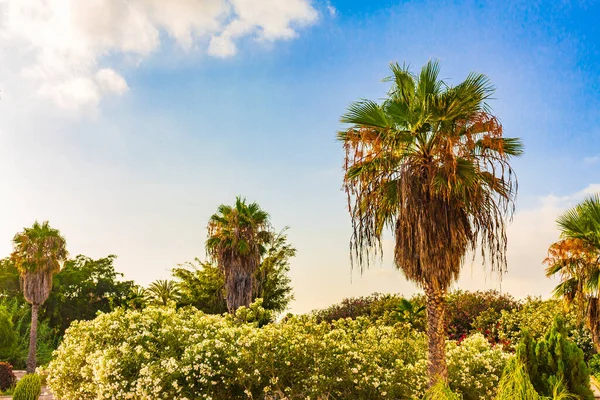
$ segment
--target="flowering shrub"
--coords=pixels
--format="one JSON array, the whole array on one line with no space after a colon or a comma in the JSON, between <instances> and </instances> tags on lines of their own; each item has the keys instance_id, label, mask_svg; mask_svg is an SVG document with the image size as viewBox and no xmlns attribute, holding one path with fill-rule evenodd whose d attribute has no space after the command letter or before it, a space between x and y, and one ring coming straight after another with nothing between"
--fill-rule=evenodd
<instances>
[{"instance_id":1,"label":"flowering shrub","mask_svg":"<svg viewBox=\"0 0 600 400\"><path fill-rule=\"evenodd\" d=\"M48 368L48 383L56 395L63 400L109 398L174 399L297 398L316 398L327 394L333 398L371 399L376 398L411 398L424 391L426 380L425 336L399 324L395 326L374 325L364 319L337 321L331 324L319 323L308 317L293 317L284 323L270 324L258 329L256 324L242 323L231 317L205 315L194 309L148 308L142 311L118 311L102 315L92 321L76 322L71 326Z\"/></svg>"},{"instance_id":2,"label":"flowering shrub","mask_svg":"<svg viewBox=\"0 0 600 400\"><path fill-rule=\"evenodd\" d=\"M262 327L256 322L246 323L247 316L224 316L206 315L192 308L150 308L142 310L118 311L101 315L92 321L76 322L69 328L48 369L48 383L57 397L64 400L109 398L162 399L317 399L322 398L361 399L381 399L416 398L424 393L427 381L426 340L424 334L399 323L392 326L362 318L319 323L311 316L291 317L284 322L268 324ZM464 339L462 344L449 343L448 349L451 388L469 396L477 390L488 393L503 365L503 356L499 348L494 348L480 336ZM243 313L260 314L259 306L253 305ZM478 399L477 394L465 399Z\"/></svg>"},{"instance_id":3,"label":"flowering shrub","mask_svg":"<svg viewBox=\"0 0 600 400\"><path fill-rule=\"evenodd\" d=\"M447 347L448 368L450 377L450 385L451 389L462 394L464 400L490 399L494 397L499 382L506 363L511 356L502 350L500 346L493 346L482 334L478 333L465 339L459 343L455 342L448 342Z\"/></svg>"},{"instance_id":4,"label":"flowering shrub","mask_svg":"<svg viewBox=\"0 0 600 400\"><path fill-rule=\"evenodd\" d=\"M455 340L461 340L474 331L478 331L492 341L496 343L495 331L496 325L502 311L509 311L517 308L518 303L512 296L505 294L501 294L495 290L470 292L457 290L451 293L447 296L447 305L446 318L449 338Z\"/></svg>"}]
</instances>

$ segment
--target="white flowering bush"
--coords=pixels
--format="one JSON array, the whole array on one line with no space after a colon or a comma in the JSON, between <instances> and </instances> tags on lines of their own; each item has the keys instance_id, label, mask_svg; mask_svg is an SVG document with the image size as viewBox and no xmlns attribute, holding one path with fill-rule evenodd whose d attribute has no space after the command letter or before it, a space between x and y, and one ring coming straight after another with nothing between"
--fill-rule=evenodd
<instances>
[{"instance_id":1,"label":"white flowering bush","mask_svg":"<svg viewBox=\"0 0 600 400\"><path fill-rule=\"evenodd\" d=\"M465 339L459 343L452 341L447 343L447 357L450 385L451 389L462 394L464 400L481 400L494 398L498 384L505 366L510 357L509 353L503 351L500 346L491 345L482 334L477 333Z\"/></svg>"},{"instance_id":2,"label":"white flowering bush","mask_svg":"<svg viewBox=\"0 0 600 400\"><path fill-rule=\"evenodd\" d=\"M118 311L101 315L92 321L76 322L69 328L48 369L48 383L58 398L63 400L110 399L228 399L339 398L367 399L380 398L412 398L423 392L426 384L425 337L403 325L392 326L375 325L364 319L337 321L333 324L319 323L308 317L295 317L283 322L258 328L256 324L242 323L233 318L207 315L192 309L148 308L141 311Z\"/></svg>"},{"instance_id":3,"label":"white flowering bush","mask_svg":"<svg viewBox=\"0 0 600 400\"><path fill-rule=\"evenodd\" d=\"M70 327L47 370L49 385L57 397L64 400L111 399L332 399L403 399L420 398L427 385L426 336L404 325L386 326L361 318L319 323L312 317L300 316L261 327L256 323L247 323L240 317L206 315L194 309L150 308L139 311L118 311L101 315L92 321L76 322ZM448 348L450 383L453 390L463 392L466 399L486 398L502 369L504 357L500 350L489 346L482 335L466 339L459 345L450 343Z\"/></svg>"}]
</instances>

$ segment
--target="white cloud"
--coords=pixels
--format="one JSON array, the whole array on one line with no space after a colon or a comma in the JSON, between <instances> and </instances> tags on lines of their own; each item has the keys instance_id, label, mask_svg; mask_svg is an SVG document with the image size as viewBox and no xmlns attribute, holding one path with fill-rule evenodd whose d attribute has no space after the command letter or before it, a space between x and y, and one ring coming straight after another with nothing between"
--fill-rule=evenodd
<instances>
[{"instance_id":1,"label":"white cloud","mask_svg":"<svg viewBox=\"0 0 600 400\"><path fill-rule=\"evenodd\" d=\"M124 78L119 74L113 70L108 68L100 69L96 74L96 81L101 89L105 92L118 94L122 94L129 90L127 83Z\"/></svg>"},{"instance_id":2,"label":"white cloud","mask_svg":"<svg viewBox=\"0 0 600 400\"><path fill-rule=\"evenodd\" d=\"M327 9L330 15L330 16L335 17L337 14L337 9L332 5L330 1L327 1Z\"/></svg>"},{"instance_id":3,"label":"white cloud","mask_svg":"<svg viewBox=\"0 0 600 400\"><path fill-rule=\"evenodd\" d=\"M596 156L585 157L582 161L586 164L592 165L597 163L600 162L600 155L596 155Z\"/></svg>"},{"instance_id":4,"label":"white cloud","mask_svg":"<svg viewBox=\"0 0 600 400\"><path fill-rule=\"evenodd\" d=\"M296 29L314 23L319 16L308 0L109 0L0 0L0 47L11 48L10 56L19 60L19 70L22 76L36 84L38 94L49 98L62 107L73 108L97 104L106 93L123 94L128 90L127 82L108 60L114 64L116 56L133 56L138 61L161 48L161 35L168 35L184 51L200 50L218 57L229 57L237 53L236 41L244 37L271 41L295 38Z\"/></svg>"}]
</instances>

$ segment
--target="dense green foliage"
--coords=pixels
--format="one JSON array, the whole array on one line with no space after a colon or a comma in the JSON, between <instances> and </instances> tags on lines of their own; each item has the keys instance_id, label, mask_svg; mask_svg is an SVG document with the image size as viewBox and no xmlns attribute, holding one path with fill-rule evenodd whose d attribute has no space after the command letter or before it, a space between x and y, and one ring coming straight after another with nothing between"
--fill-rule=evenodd
<instances>
[{"instance_id":1,"label":"dense green foliage","mask_svg":"<svg viewBox=\"0 0 600 400\"><path fill-rule=\"evenodd\" d=\"M41 380L39 375L35 374L28 374L21 378L18 382L13 395L13 400L37 400L41 394Z\"/></svg>"},{"instance_id":2,"label":"dense green foliage","mask_svg":"<svg viewBox=\"0 0 600 400\"><path fill-rule=\"evenodd\" d=\"M0 392L6 391L14 386L16 382L16 377L10 364L4 362L0 362Z\"/></svg>"},{"instance_id":3,"label":"dense green foliage","mask_svg":"<svg viewBox=\"0 0 600 400\"><path fill-rule=\"evenodd\" d=\"M578 348L576 344L567 338L567 331L562 318L556 318L551 330L543 338L535 340L526 331L517 348L517 356L526 367L533 386L540 395L551 396L556 386L560 382L568 392L579 396L583 399L594 399L593 394L590 389L590 372L584 360L584 355L582 350Z\"/></svg>"},{"instance_id":4,"label":"dense green foliage","mask_svg":"<svg viewBox=\"0 0 600 400\"><path fill-rule=\"evenodd\" d=\"M16 369L23 369L28 355L29 339L29 329L31 318L31 309L26 303L18 298L13 299L0 299L0 315L9 316L9 323L12 324L12 332L16 337L16 341L9 340L13 345L6 347L0 347L1 361L6 361L13 365ZM47 364L51 359L53 351L58 344L59 338L45 320L41 320L38 326L37 355L38 363L41 365Z\"/></svg>"},{"instance_id":5,"label":"dense green foliage","mask_svg":"<svg viewBox=\"0 0 600 400\"><path fill-rule=\"evenodd\" d=\"M122 274L116 272L113 263L117 256L111 255L95 260L79 254L75 259L68 260L58 274L53 278L53 288L48 299L44 305L41 318L47 320L48 324L58 335L62 335L72 321L93 319L100 312L109 312L120 306L125 306L130 297L131 290L134 285L132 281L121 281Z\"/></svg>"},{"instance_id":6,"label":"dense green foliage","mask_svg":"<svg viewBox=\"0 0 600 400\"><path fill-rule=\"evenodd\" d=\"M563 317L565 326L569 338L577 344L584 352L586 359L592 356L595 352L590 332L580 321L575 311L565 306L564 303L558 300L542 300L538 298L528 298L519 303L518 307L509 311L502 311L501 316L497 324L497 329L496 334L501 342L508 347L516 347L520 340L523 332L527 331L531 335L533 339L538 339L544 337L552 326L555 318L558 314Z\"/></svg>"},{"instance_id":7,"label":"dense green foliage","mask_svg":"<svg viewBox=\"0 0 600 400\"><path fill-rule=\"evenodd\" d=\"M73 323L48 368L48 381L56 395L63 400L107 398L204 398L220 399L255 398L318 398L328 393L332 399L417 398L426 391L426 340L425 335L400 322L394 326L374 323L365 318L342 319L329 323L319 323L310 316L290 317L283 322L263 324L270 314L256 303L248 308L240 308L235 315L206 315L193 308L151 307L138 311L121 309L109 314L104 314L92 321ZM493 393L508 355L488 343L482 335L465 339L461 344L449 343L450 386L456 391L464 391L465 399L485 399L486 393ZM477 386L481 389L480 393L473 392Z\"/></svg>"},{"instance_id":8,"label":"dense green foliage","mask_svg":"<svg viewBox=\"0 0 600 400\"><path fill-rule=\"evenodd\" d=\"M425 395L423 396L423 400L461 400L461 396L455 393L447 386L445 382L440 380L434 385L426 391Z\"/></svg>"}]
</instances>

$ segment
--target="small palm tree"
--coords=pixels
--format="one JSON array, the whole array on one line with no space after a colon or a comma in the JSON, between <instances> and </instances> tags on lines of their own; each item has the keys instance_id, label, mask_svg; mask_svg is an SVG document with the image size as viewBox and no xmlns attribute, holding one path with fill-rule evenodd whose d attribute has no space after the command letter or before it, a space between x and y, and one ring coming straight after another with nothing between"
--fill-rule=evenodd
<instances>
[{"instance_id":1,"label":"small palm tree","mask_svg":"<svg viewBox=\"0 0 600 400\"><path fill-rule=\"evenodd\" d=\"M425 312L426 306L418 306L409 300L403 298L398 305L397 309L398 321L408 323L414 327L418 325L423 316Z\"/></svg>"},{"instance_id":2,"label":"small palm tree","mask_svg":"<svg viewBox=\"0 0 600 400\"><path fill-rule=\"evenodd\" d=\"M265 252L265 244L271 240L273 235L268 214L256 203L247 204L241 197L237 197L234 206L222 205L218 206L218 212L211 216L208 225L208 238L206 242L207 253L224 272L225 276L226 297L228 310L232 312L241 306L247 306L251 305L254 283L254 275L260 264L261 257Z\"/></svg>"},{"instance_id":3,"label":"small palm tree","mask_svg":"<svg viewBox=\"0 0 600 400\"><path fill-rule=\"evenodd\" d=\"M127 307L134 309L142 309L145 307L148 296L147 290L137 284L131 287L130 291L127 295L126 302Z\"/></svg>"},{"instance_id":4,"label":"small palm tree","mask_svg":"<svg viewBox=\"0 0 600 400\"><path fill-rule=\"evenodd\" d=\"M180 298L180 292L178 283L172 280L156 280L155 282L151 283L145 292L149 303L157 305L166 306L170 303L175 302Z\"/></svg>"},{"instance_id":5,"label":"small palm tree","mask_svg":"<svg viewBox=\"0 0 600 400\"><path fill-rule=\"evenodd\" d=\"M548 257L544 262L547 266L546 273L548 277L558 275L561 281L554 291L555 296L564 298L567 303L576 306L591 332L593 341L598 352L600 349L600 195L594 195L587 198L581 203L566 212L556 220L561 231L561 239L550 246Z\"/></svg>"},{"instance_id":6,"label":"small palm tree","mask_svg":"<svg viewBox=\"0 0 600 400\"><path fill-rule=\"evenodd\" d=\"M353 226L350 249L354 260L361 268L368 267L372 254L381 254L381 239L385 229L389 228L395 237L394 262L407 278L423 288L426 296L428 348L428 369L431 387L440 379L447 380L445 353L445 296L451 283L456 281L467 253L480 248L495 270L503 271L506 264L505 218L512 214L516 185L508 159L523 152L519 139L504 138L501 124L485 103L495 91L486 75L470 73L466 80L453 87L439 79L439 64L431 60L421 70L420 75L413 75L407 67L392 63L392 87L386 99L380 104L365 99L351 104L342 119L343 123L352 124L350 128L337 134L346 151L344 184Z\"/></svg>"},{"instance_id":7,"label":"small palm tree","mask_svg":"<svg viewBox=\"0 0 600 400\"><path fill-rule=\"evenodd\" d=\"M29 352L27 362L27 373L35 373L36 363L36 349L38 316L40 307L47 299L51 291L53 275L59 272L61 267L68 255L66 248L66 242L59 231L50 227L48 221L41 223L36 221L30 228L26 228L14 236L13 241L14 250L11 256L21 277L22 290L25 300L32 305Z\"/></svg>"}]
</instances>

